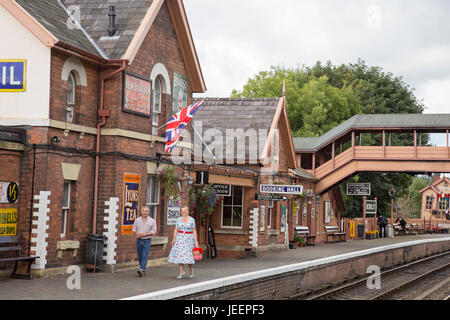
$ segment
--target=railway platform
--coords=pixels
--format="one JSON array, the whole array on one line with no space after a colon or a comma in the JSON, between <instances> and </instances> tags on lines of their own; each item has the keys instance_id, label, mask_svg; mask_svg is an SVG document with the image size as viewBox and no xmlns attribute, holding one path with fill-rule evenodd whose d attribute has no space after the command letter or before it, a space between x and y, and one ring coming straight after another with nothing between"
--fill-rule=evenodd
<instances>
[{"instance_id":1,"label":"railway platform","mask_svg":"<svg viewBox=\"0 0 450 320\"><path fill-rule=\"evenodd\" d=\"M104 300L127 299L156 300L202 298L200 299L270 299L271 294L274 300L283 297L283 288L298 291L300 285L310 285L306 270L316 272L313 279L322 278L321 274L333 274L344 277L366 267L366 263L377 263L386 264L389 260L399 264L407 256L413 254L424 255L430 250L450 250L450 234L426 234L422 235L406 236L368 240L356 240L305 247L279 252L271 252L260 256L243 259L206 259L198 262L194 267L195 278L176 279L178 272L178 266L172 264L150 267L145 277L138 277L135 268L125 269L111 273L99 273L85 272L81 265L80 288L69 289L68 283L72 274L59 275L46 278L27 280L4 278L0 279L0 300ZM234 295L227 295L226 292L234 292ZM331 269L320 269L326 265ZM255 292L261 295L255 297Z\"/></svg>"}]
</instances>

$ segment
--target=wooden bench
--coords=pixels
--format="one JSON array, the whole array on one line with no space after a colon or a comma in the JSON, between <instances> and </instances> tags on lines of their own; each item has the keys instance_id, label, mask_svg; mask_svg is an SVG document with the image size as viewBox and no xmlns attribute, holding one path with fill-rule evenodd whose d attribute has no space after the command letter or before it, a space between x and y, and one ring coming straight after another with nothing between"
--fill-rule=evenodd
<instances>
[{"instance_id":1,"label":"wooden bench","mask_svg":"<svg viewBox=\"0 0 450 320\"><path fill-rule=\"evenodd\" d=\"M410 228L412 229L410 230L416 234L420 234L424 232L424 230L421 226L420 224L416 223L412 223Z\"/></svg>"},{"instance_id":2,"label":"wooden bench","mask_svg":"<svg viewBox=\"0 0 450 320\"><path fill-rule=\"evenodd\" d=\"M31 266L38 257L22 256L22 249L19 243L17 236L0 236L0 253L9 253L7 257L0 257L0 262L8 262L15 261L15 265L12 273L10 277L16 278L27 279L31 279Z\"/></svg>"},{"instance_id":3,"label":"wooden bench","mask_svg":"<svg viewBox=\"0 0 450 320\"><path fill-rule=\"evenodd\" d=\"M346 241L346 233L340 232L337 226L324 226L326 233L326 242L328 243L329 236L330 237L332 237L333 242L342 241Z\"/></svg>"},{"instance_id":4,"label":"wooden bench","mask_svg":"<svg viewBox=\"0 0 450 320\"><path fill-rule=\"evenodd\" d=\"M296 225L295 230L297 233L305 238L306 245L315 245L315 236L313 235L309 235L309 228L306 226L297 226Z\"/></svg>"}]
</instances>

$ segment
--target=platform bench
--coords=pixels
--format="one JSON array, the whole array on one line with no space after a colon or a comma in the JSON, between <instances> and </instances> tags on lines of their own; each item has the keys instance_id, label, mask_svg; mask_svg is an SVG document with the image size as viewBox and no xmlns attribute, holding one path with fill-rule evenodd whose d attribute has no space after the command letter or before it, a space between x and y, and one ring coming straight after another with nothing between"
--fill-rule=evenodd
<instances>
[{"instance_id":1,"label":"platform bench","mask_svg":"<svg viewBox=\"0 0 450 320\"><path fill-rule=\"evenodd\" d=\"M309 235L309 228L306 226L297 226L296 225L295 230L297 233L305 238L306 245L310 245L314 246L315 244L315 236L313 235Z\"/></svg>"},{"instance_id":2,"label":"platform bench","mask_svg":"<svg viewBox=\"0 0 450 320\"><path fill-rule=\"evenodd\" d=\"M411 230L415 233L416 233L420 234L424 232L424 231L420 224L416 223L412 223L411 226Z\"/></svg>"},{"instance_id":3,"label":"platform bench","mask_svg":"<svg viewBox=\"0 0 450 320\"><path fill-rule=\"evenodd\" d=\"M334 243L335 242L342 241L346 241L346 233L340 232L337 226L324 226L326 233L326 241L328 244L328 239L331 237Z\"/></svg>"},{"instance_id":4,"label":"platform bench","mask_svg":"<svg viewBox=\"0 0 450 320\"><path fill-rule=\"evenodd\" d=\"M13 278L27 279L31 279L31 266L38 257L34 257L26 256L22 255L22 249L19 243L17 236L0 236L0 262L8 262L15 261L15 265L12 274L9 276ZM9 253L9 257L4 257L3 253Z\"/></svg>"}]
</instances>

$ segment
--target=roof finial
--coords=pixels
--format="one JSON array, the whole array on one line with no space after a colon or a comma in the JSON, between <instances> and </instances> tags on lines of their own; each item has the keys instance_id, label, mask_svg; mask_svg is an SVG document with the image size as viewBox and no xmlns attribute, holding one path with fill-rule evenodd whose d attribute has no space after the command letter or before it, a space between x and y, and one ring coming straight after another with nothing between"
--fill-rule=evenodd
<instances>
[{"instance_id":1,"label":"roof finial","mask_svg":"<svg viewBox=\"0 0 450 320\"><path fill-rule=\"evenodd\" d=\"M286 90L285 85L285 78L283 78L283 82L282 93L282 97L285 97Z\"/></svg>"}]
</instances>

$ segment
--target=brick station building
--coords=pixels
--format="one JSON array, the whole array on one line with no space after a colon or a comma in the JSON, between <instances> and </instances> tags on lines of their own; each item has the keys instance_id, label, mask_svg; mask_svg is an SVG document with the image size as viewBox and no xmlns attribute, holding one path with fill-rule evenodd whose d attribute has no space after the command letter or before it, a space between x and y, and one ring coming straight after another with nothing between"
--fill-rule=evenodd
<instances>
[{"instance_id":1,"label":"brick station building","mask_svg":"<svg viewBox=\"0 0 450 320\"><path fill-rule=\"evenodd\" d=\"M159 196L158 172L169 164L158 156L164 151L164 129L159 129L176 110L191 103L193 92L203 93L206 89L182 1L174 0L142 0L129 2L65 0L18 1L6 0L0 2L0 21L3 44L0 56L0 64L9 70L8 61L14 59L25 73L16 72L15 81L26 83L25 90L0 91L1 126L0 135L0 180L5 188L13 181L21 191L14 202L1 201L0 210L12 210L18 218L16 235L20 237L22 245L30 254L40 256L33 267L38 269L51 268L85 263L87 234L106 234L106 265L122 264L136 261L135 238L130 233L130 224L139 208L147 203L151 208L151 215L156 219L159 233L153 240L152 259L164 258L168 254L171 229L166 225L164 200ZM129 190L130 201L123 201Z\"/></svg>"},{"instance_id":2,"label":"brick station building","mask_svg":"<svg viewBox=\"0 0 450 320\"><path fill-rule=\"evenodd\" d=\"M271 175L261 173L271 164L251 163L217 163L204 159L198 163L174 165L164 150L164 125L175 111L193 102L192 93L205 93L206 88L182 0L139 0L130 2L67 0L1 0L0 5L0 24L3 43L0 58L1 84L0 89L0 215L9 219L1 219L0 236L18 236L26 253L40 257L32 267L39 270L85 263L88 234L106 235L104 263L109 268L136 264L135 238L129 230L142 205L150 205L152 217L156 219L159 233L152 240L151 260L165 260L169 252L174 222L168 215L168 200L159 175L174 167L182 204L190 203L190 189L199 190L205 185L193 183L201 173L209 172L209 183L230 185L230 196L222 198L211 216L194 209L201 244L206 248L208 225L213 227L217 254L222 257L240 257L268 250L286 249L293 238L295 224L309 223L315 202L312 196L316 179L298 166L287 119L284 98L253 100L208 99L193 119L203 120L204 128L227 128L216 123L231 118L229 113L232 109L236 121L252 114L250 128L267 129L268 136L262 141L263 153L267 158L275 145L269 133L279 128L278 171ZM302 186L305 193L302 198L289 194L281 201L258 200L261 184ZM194 148L187 140L178 144L188 154ZM207 119L208 108L214 108L215 119ZM7 197L11 190L19 191L15 197ZM317 227L311 223L311 232L317 232ZM2 263L1 268L11 267Z\"/></svg>"}]
</instances>

